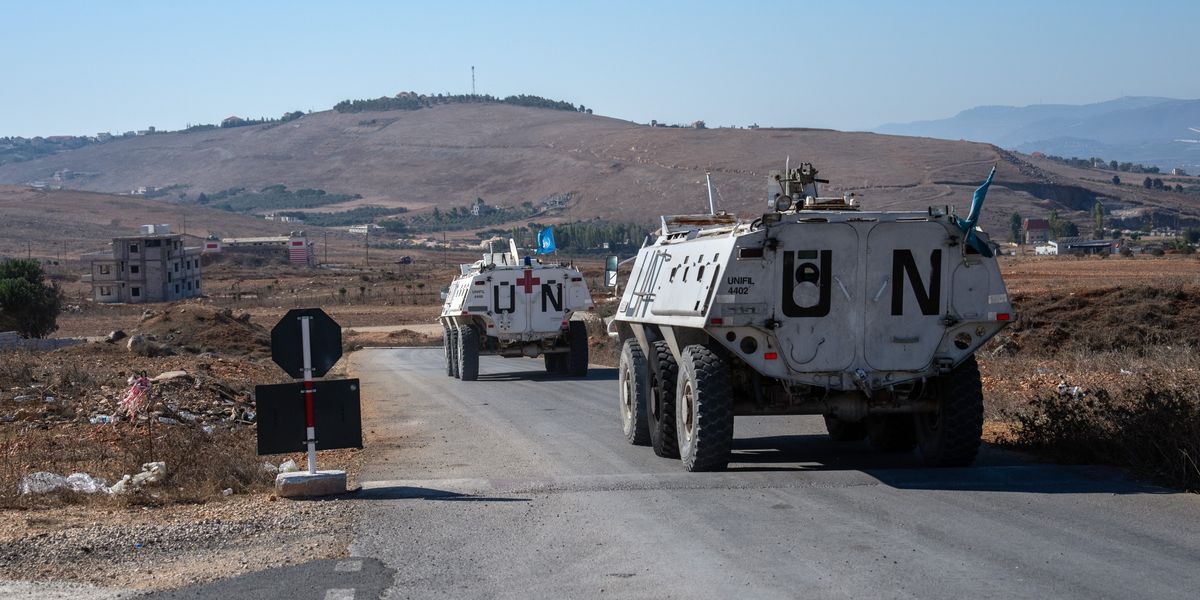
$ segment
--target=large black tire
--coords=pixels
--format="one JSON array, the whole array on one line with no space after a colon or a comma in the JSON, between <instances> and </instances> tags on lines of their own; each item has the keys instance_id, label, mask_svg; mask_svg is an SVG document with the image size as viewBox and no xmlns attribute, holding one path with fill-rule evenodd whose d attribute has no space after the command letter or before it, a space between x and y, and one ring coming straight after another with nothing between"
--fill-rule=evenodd
<instances>
[{"instance_id":1,"label":"large black tire","mask_svg":"<svg viewBox=\"0 0 1200 600\"><path fill-rule=\"evenodd\" d=\"M734 421L731 373L728 365L722 357L701 345L690 345L683 350L676 390L676 424L678 449L685 469L690 472L724 470L728 465L732 448Z\"/></svg>"},{"instance_id":2,"label":"large black tire","mask_svg":"<svg viewBox=\"0 0 1200 600\"><path fill-rule=\"evenodd\" d=\"M957 367L949 374L935 379L932 391L935 395L939 409L933 413L919 413L914 416L917 443L922 460L926 465L936 467L966 467L974 462L981 444L983 417L983 395L980 375L976 361L973 355Z\"/></svg>"},{"instance_id":3,"label":"large black tire","mask_svg":"<svg viewBox=\"0 0 1200 600\"><path fill-rule=\"evenodd\" d=\"M865 427L870 444L875 449L883 452L896 453L910 452L916 445L916 439L914 423L911 414L887 414L868 417L865 421Z\"/></svg>"},{"instance_id":4,"label":"large black tire","mask_svg":"<svg viewBox=\"0 0 1200 600\"><path fill-rule=\"evenodd\" d=\"M443 324L443 342L447 377L453 377L455 368L455 359L453 345L453 341L450 328Z\"/></svg>"},{"instance_id":5,"label":"large black tire","mask_svg":"<svg viewBox=\"0 0 1200 600\"><path fill-rule=\"evenodd\" d=\"M619 383L619 407L621 416L623 433L629 444L645 446L650 444L650 435L646 407L648 397L650 393L650 380L647 361L636 340L629 338L623 344L618 367Z\"/></svg>"},{"instance_id":6,"label":"large black tire","mask_svg":"<svg viewBox=\"0 0 1200 600\"><path fill-rule=\"evenodd\" d=\"M570 350L567 356L567 372L572 377L586 377L588 372L589 356L588 335L585 323L581 321L569 321L567 337Z\"/></svg>"},{"instance_id":7,"label":"large black tire","mask_svg":"<svg viewBox=\"0 0 1200 600\"><path fill-rule=\"evenodd\" d=\"M651 394L646 404L647 421L651 444L655 455L666 458L679 458L676 431L675 398L678 370L678 366L666 342L660 340L653 343L652 347L657 357L657 369L651 373Z\"/></svg>"},{"instance_id":8,"label":"large black tire","mask_svg":"<svg viewBox=\"0 0 1200 600\"><path fill-rule=\"evenodd\" d=\"M842 442L857 442L867 438L867 430L865 422L861 421L857 422L850 422L841 420L834 416L826 415L824 418L827 431L833 441Z\"/></svg>"},{"instance_id":9,"label":"large black tire","mask_svg":"<svg viewBox=\"0 0 1200 600\"><path fill-rule=\"evenodd\" d=\"M460 376L460 366L458 353L459 347L459 330L456 326L452 325L449 333L450 359L451 363L450 367L451 371L450 375L456 378Z\"/></svg>"},{"instance_id":10,"label":"large black tire","mask_svg":"<svg viewBox=\"0 0 1200 600\"><path fill-rule=\"evenodd\" d=\"M545 368L548 373L556 374L562 372L561 364L564 358L563 354L550 353L552 354L545 354L544 357Z\"/></svg>"},{"instance_id":11,"label":"large black tire","mask_svg":"<svg viewBox=\"0 0 1200 600\"><path fill-rule=\"evenodd\" d=\"M478 380L479 364L479 330L472 326L466 326L461 329L458 336L458 349L459 377L464 381L474 381Z\"/></svg>"}]
</instances>

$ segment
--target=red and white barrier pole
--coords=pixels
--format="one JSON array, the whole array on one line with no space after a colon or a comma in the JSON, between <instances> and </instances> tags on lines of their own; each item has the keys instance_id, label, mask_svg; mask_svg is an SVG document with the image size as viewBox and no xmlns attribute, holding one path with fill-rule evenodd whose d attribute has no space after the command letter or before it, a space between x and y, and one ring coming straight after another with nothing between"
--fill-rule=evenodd
<instances>
[{"instance_id":1,"label":"red and white barrier pole","mask_svg":"<svg viewBox=\"0 0 1200 600\"><path fill-rule=\"evenodd\" d=\"M312 364L310 328L311 316L300 316L302 340L303 370L303 393L305 404L307 447L307 467L310 474L317 474L316 455L315 422L313 396L315 392L312 374Z\"/></svg>"}]
</instances>

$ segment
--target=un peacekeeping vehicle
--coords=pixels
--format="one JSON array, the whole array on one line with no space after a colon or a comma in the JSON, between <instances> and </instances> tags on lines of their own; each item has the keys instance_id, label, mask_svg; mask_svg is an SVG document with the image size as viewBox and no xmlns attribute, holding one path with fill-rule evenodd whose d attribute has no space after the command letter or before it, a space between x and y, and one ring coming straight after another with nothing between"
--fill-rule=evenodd
<instances>
[{"instance_id":1,"label":"un peacekeeping vehicle","mask_svg":"<svg viewBox=\"0 0 1200 600\"><path fill-rule=\"evenodd\" d=\"M614 320L615 334L623 340L619 365L620 409L625 437L632 444L651 445L658 456L681 458L686 471L724 470L730 459L735 415L823 415L829 436L838 441L868 440L878 450L906 452L917 448L924 463L931 466L967 466L973 462L981 442L982 389L974 352L1014 317L991 242L976 225L991 176L976 192L968 218L958 218L950 207L931 207L925 212L862 211L853 196L820 198L816 168L807 163L769 175L768 212L747 222L725 214L664 217L656 240L639 250Z\"/></svg>"},{"instance_id":2,"label":"un peacekeeping vehicle","mask_svg":"<svg viewBox=\"0 0 1200 600\"><path fill-rule=\"evenodd\" d=\"M588 368L588 341L585 323L570 318L574 312L592 310L593 304L590 293L579 271L569 266L545 263L528 256L521 258L515 243L510 240L508 253L490 252L474 263L461 265L461 275L450 284L439 321L443 325L447 375L470 381L477 380L479 372L479 355L495 355L505 357L544 357L546 371L576 377L586 376Z\"/></svg>"}]
</instances>

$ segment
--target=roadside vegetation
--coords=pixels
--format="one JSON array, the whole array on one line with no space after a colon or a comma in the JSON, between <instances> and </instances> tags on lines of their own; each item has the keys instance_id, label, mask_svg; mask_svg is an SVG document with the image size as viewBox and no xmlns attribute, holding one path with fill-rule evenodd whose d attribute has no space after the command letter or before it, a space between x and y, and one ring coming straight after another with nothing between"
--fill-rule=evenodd
<instances>
[{"instance_id":1,"label":"roadside vegetation","mask_svg":"<svg viewBox=\"0 0 1200 600\"><path fill-rule=\"evenodd\" d=\"M1116 287L1069 292L1043 292L1013 296L1020 317L1013 327L990 343L980 355L988 403L988 418L995 423L993 442L1032 452L1058 462L1109 465L1125 468L1139 478L1190 491L1200 491L1200 285L1181 284L1137 287Z\"/></svg>"}]
</instances>

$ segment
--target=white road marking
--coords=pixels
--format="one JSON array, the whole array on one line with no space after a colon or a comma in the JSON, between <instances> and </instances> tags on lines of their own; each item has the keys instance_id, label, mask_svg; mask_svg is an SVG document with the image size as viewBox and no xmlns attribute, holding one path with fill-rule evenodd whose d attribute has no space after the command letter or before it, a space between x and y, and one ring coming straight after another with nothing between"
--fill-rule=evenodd
<instances>
[{"instance_id":1,"label":"white road marking","mask_svg":"<svg viewBox=\"0 0 1200 600\"><path fill-rule=\"evenodd\" d=\"M335 566L335 572L357 572L362 570L362 560L357 559L338 561Z\"/></svg>"},{"instance_id":2,"label":"white road marking","mask_svg":"<svg viewBox=\"0 0 1200 600\"><path fill-rule=\"evenodd\" d=\"M355 596L355 589L350 588L348 589L327 589L325 596L325 600L354 600Z\"/></svg>"}]
</instances>

